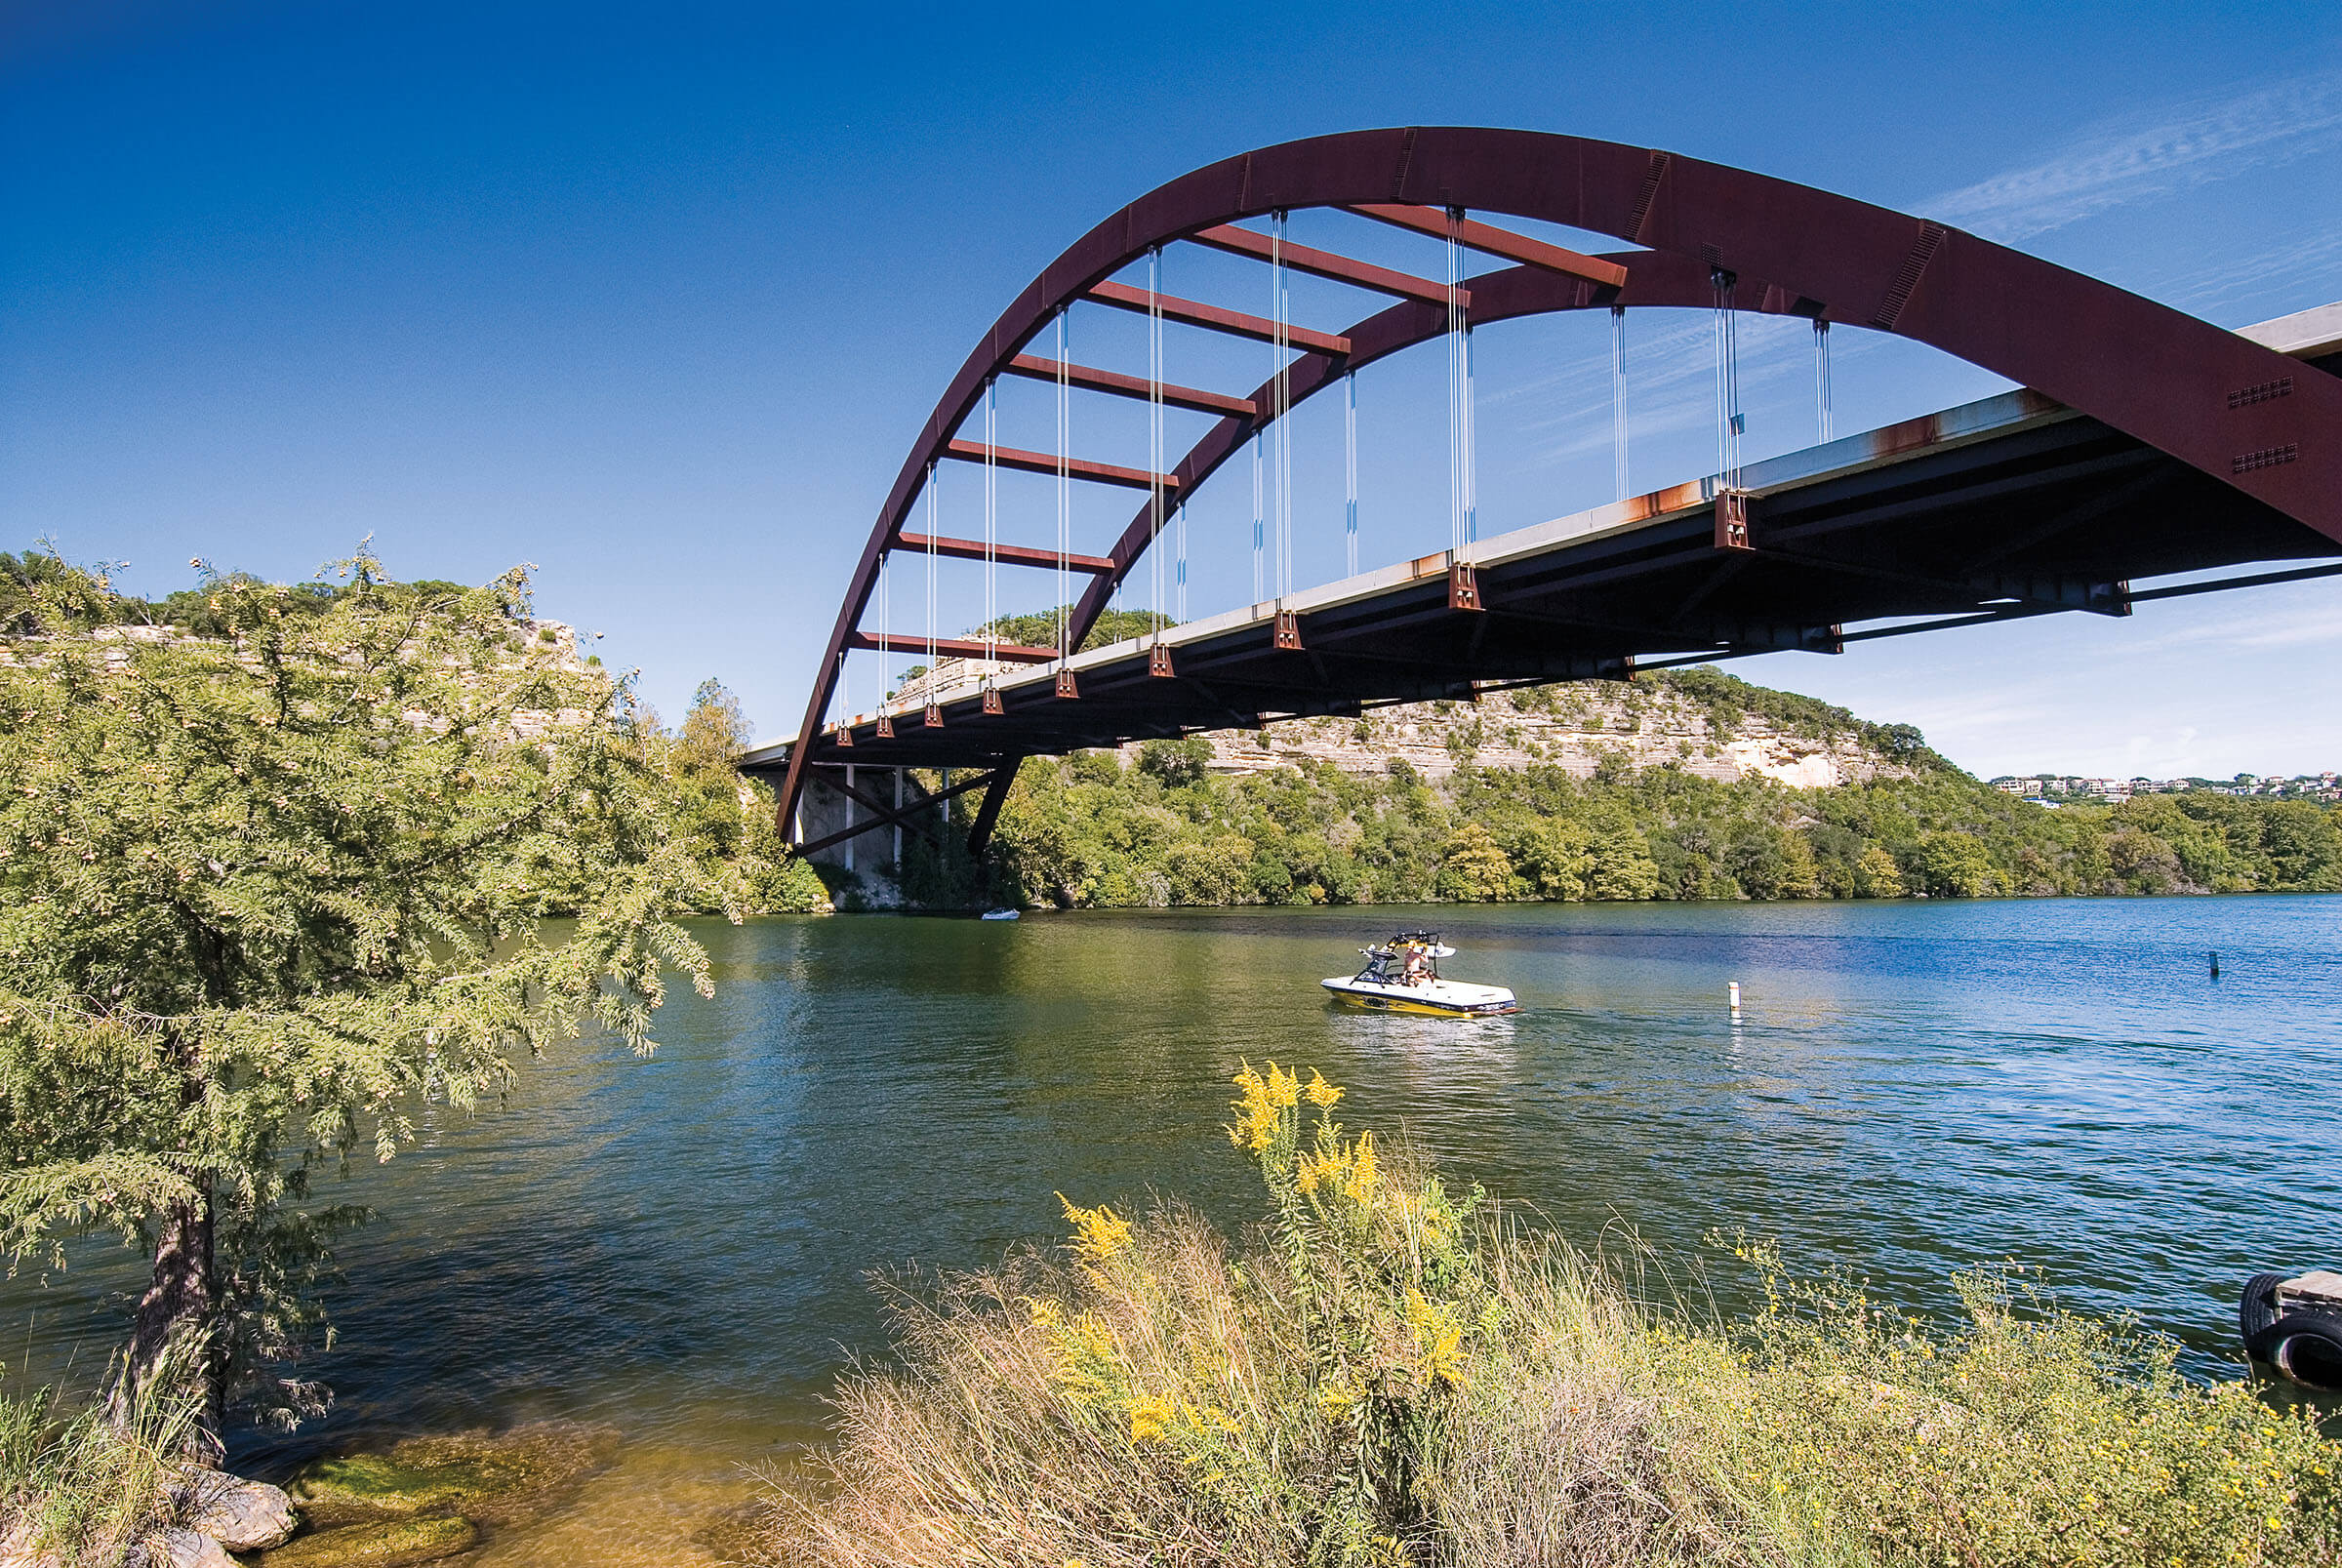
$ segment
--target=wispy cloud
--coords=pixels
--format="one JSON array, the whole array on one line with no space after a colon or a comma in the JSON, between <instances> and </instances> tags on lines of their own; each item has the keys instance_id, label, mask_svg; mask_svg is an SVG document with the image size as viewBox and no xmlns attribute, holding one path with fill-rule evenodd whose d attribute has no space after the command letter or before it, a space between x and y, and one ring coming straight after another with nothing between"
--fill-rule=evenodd
<instances>
[{"instance_id":1,"label":"wispy cloud","mask_svg":"<svg viewBox=\"0 0 2342 1568\"><path fill-rule=\"evenodd\" d=\"M2251 610L2241 610L2223 618L2199 624L2179 627L2152 641L2141 653L2207 646L2239 649L2281 649L2342 641L2342 616L2330 604L2317 603L2293 610L2280 611L2263 599Z\"/></svg>"},{"instance_id":2,"label":"wispy cloud","mask_svg":"<svg viewBox=\"0 0 2342 1568\"><path fill-rule=\"evenodd\" d=\"M2007 172L1917 204L1917 210L2002 241L2021 240L2118 207L2321 153L2342 143L2342 71L2328 71L2232 94L2201 98L2175 105L2147 125L2135 122L2101 125L2036 165Z\"/></svg>"}]
</instances>

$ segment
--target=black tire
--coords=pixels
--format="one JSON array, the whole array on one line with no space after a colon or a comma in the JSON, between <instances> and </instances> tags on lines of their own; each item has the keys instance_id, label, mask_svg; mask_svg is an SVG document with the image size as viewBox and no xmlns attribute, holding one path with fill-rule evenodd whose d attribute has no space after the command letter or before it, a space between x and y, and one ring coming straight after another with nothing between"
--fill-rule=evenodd
<instances>
[{"instance_id":1,"label":"black tire","mask_svg":"<svg viewBox=\"0 0 2342 1568\"><path fill-rule=\"evenodd\" d=\"M2240 1334L2248 1348L2258 1336L2275 1322L2279 1314L2274 1289L2287 1276L2271 1271L2253 1275L2245 1284L2239 1307Z\"/></svg>"},{"instance_id":2,"label":"black tire","mask_svg":"<svg viewBox=\"0 0 2342 1568\"><path fill-rule=\"evenodd\" d=\"M2255 1359L2271 1365L2285 1380L2316 1392L2342 1392L2342 1316L2322 1311L2285 1311L2247 1342L2247 1352Z\"/></svg>"}]
</instances>

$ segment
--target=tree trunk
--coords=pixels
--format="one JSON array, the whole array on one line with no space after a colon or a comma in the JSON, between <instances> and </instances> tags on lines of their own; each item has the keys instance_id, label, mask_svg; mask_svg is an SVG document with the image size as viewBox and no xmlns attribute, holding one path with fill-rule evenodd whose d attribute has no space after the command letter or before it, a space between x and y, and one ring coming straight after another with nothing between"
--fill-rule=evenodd
<instances>
[{"instance_id":1,"label":"tree trunk","mask_svg":"<svg viewBox=\"0 0 2342 1568\"><path fill-rule=\"evenodd\" d=\"M214 1262L215 1216L208 1180L193 1198L174 1203L165 1212L155 1254L151 1284L138 1305L131 1341L113 1395L112 1414L116 1425L127 1424L143 1390L168 1394L170 1382L199 1381L201 1396L192 1457L208 1463L218 1459L224 1423L224 1349L215 1333L216 1280Z\"/></svg>"}]
</instances>

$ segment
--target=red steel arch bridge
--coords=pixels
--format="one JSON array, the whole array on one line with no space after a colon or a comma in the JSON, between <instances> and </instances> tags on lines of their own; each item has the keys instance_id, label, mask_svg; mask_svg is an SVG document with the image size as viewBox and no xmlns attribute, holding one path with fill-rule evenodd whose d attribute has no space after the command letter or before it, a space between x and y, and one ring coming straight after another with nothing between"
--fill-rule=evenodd
<instances>
[{"instance_id":1,"label":"red steel arch bridge","mask_svg":"<svg viewBox=\"0 0 2342 1568\"><path fill-rule=\"evenodd\" d=\"M909 768L960 770L940 797L978 794L962 818L979 852L1024 757L1544 682L1787 650L1833 653L1857 640L2058 613L2127 615L2135 602L2342 573L2342 304L2237 333L1947 225L1782 181L1648 148L1523 131L1430 127L1365 131L1292 141L1216 162L1146 193L1076 240L1011 302L960 366L906 457L847 586L796 737L750 752L743 766L777 782L784 830L808 854L887 827L931 834L939 793L905 784ZM1717 473L1513 532L1477 536L1470 332L1518 317L1653 307L1716 312ZM1350 576L1306 589L1289 582L1287 416L1399 350L1442 340L1449 347L1450 546L1436 553L1360 572L1354 558L1354 434ZM1731 322L1746 312L1809 319L1826 371L1830 328L1892 333L2015 382L2019 390L1743 466ZM1264 580L1256 520L1256 603L1087 652L1080 645L1122 583L1162 563L1179 508L1233 458L1276 443L1275 582ZM1051 647L936 634L931 593L924 630L871 622L889 556L984 561L988 610L998 570L1053 572L1068 589ZM1429 279L1286 239L1286 214L1327 208L1442 241L1446 275ZM1270 344L1273 373L1251 389L1204 389L1163 379L1164 322ZM1269 275L1269 315L1162 292L1161 252L1180 244L1249 258ZM1073 392L1148 404L1151 461L1135 468L1069 451L1067 406ZM1051 342L1077 302L1146 317L1147 364L1078 365ZM1054 476L1059 499L1055 546L1001 542L990 498L1000 468ZM992 388L1002 377L1055 383L1059 433L1054 452L1005 447L994 438ZM854 650L918 656L932 667L915 701L845 712L839 676ZM1292 273L1333 279L1391 301L1339 332L1295 324L1287 301ZM1133 491L1137 513L1102 555L1071 550L1067 495L1074 484ZM985 538L945 537L932 520L936 474L948 462L984 469ZM1634 249L1588 255L1522 232L1509 219L1613 236ZM1166 407L1212 417L1201 438L1175 459L1163 447ZM2140 589L2133 581L2193 574L2196 581Z\"/></svg>"}]
</instances>

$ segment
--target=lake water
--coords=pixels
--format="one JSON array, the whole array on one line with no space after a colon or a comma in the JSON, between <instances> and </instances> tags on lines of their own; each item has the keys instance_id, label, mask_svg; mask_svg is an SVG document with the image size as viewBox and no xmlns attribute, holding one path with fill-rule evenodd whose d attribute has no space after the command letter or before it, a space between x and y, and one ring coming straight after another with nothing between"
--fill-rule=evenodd
<instances>
[{"instance_id":1,"label":"lake water","mask_svg":"<svg viewBox=\"0 0 2342 1568\"><path fill-rule=\"evenodd\" d=\"M384 1215L344 1247L339 1347L313 1367L341 1391L334 1415L289 1438L241 1434L233 1462L271 1474L317 1451L387 1434L561 1415L619 1424L626 1455L568 1515L492 1544L491 1562L693 1562L690 1529L749 1487L746 1468L817 1437L835 1368L884 1343L870 1270L987 1264L1018 1240L1059 1234L1058 1190L1085 1203L1175 1190L1227 1217L1247 1213L1253 1179L1218 1132L1239 1060L1296 1062L1350 1087L1348 1122L1406 1132L1450 1173L1535 1206L1585 1243L1628 1227L1666 1257L1690 1258L1717 1228L1778 1237L1795 1264L1850 1266L1892 1302L1940 1307L1955 1269L2003 1258L2038 1266L2070 1305L2136 1314L2184 1343L2191 1371L2231 1373L2237 1289L2251 1271L2342 1262L2342 898L1107 912L991 922L865 916L704 924L719 992L668 1004L653 1061L586 1041L526 1068L508 1109L436 1118L423 1146L323 1189ZM1518 1017L1471 1025L1335 1011L1315 987L1369 940L1429 923L1462 950L1446 973L1514 986ZM63 1283L7 1287L11 1372L101 1364L141 1272L118 1251L85 1247Z\"/></svg>"}]
</instances>

